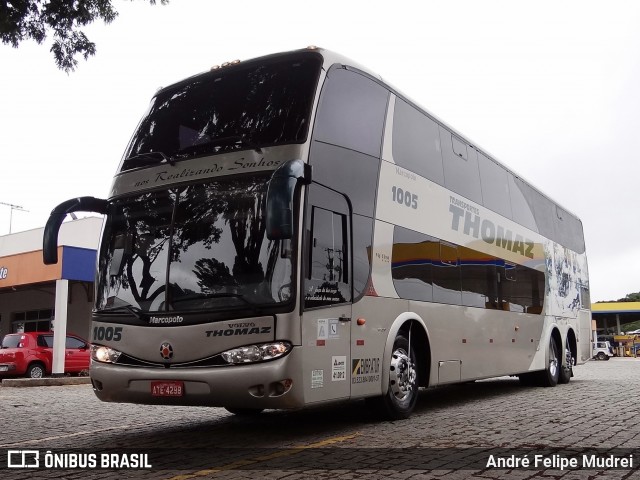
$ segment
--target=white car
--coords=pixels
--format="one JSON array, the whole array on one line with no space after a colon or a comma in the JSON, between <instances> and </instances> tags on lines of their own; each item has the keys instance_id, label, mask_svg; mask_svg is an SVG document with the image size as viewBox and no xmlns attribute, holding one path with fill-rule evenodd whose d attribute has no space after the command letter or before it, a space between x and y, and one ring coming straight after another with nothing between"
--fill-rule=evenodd
<instances>
[{"instance_id":1,"label":"white car","mask_svg":"<svg viewBox=\"0 0 640 480\"><path fill-rule=\"evenodd\" d=\"M600 341L592 343L593 351L593 358L600 360L609 360L609 358L613 356L613 351L611 346L608 341Z\"/></svg>"}]
</instances>

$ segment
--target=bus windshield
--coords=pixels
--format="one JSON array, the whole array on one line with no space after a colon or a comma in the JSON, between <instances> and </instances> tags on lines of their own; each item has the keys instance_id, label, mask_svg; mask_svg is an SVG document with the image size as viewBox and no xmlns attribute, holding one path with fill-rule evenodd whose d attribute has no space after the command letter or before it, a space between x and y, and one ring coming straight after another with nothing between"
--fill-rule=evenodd
<instances>
[{"instance_id":1,"label":"bus windshield","mask_svg":"<svg viewBox=\"0 0 640 480\"><path fill-rule=\"evenodd\" d=\"M268 182L267 175L218 179L204 184L180 186L166 190L148 192L113 202L108 213L102 242L96 305L98 311L112 311L126 309L133 312L149 312L203 310L209 311L273 306L290 301L293 268L290 241L269 241L265 234L265 200Z\"/></svg>"},{"instance_id":2,"label":"bus windshield","mask_svg":"<svg viewBox=\"0 0 640 480\"><path fill-rule=\"evenodd\" d=\"M147 113L140 123L124 155L120 171L157 164L166 161L172 162L205 155L284 144L305 142L309 126L309 120L321 63L320 56L309 53L283 59L277 57L268 62L240 64L215 70L192 78L161 91L154 97Z\"/></svg>"}]
</instances>

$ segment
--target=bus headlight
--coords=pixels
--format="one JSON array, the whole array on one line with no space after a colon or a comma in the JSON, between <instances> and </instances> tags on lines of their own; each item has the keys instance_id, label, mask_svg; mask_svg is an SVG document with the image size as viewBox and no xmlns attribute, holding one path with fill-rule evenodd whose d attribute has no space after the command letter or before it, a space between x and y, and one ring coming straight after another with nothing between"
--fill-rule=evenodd
<instances>
[{"instance_id":1,"label":"bus headlight","mask_svg":"<svg viewBox=\"0 0 640 480\"><path fill-rule=\"evenodd\" d=\"M276 342L272 343L244 346L225 351L221 354L224 360L231 364L236 364L256 362L274 359L283 356L291 350L292 346L289 342Z\"/></svg>"},{"instance_id":2,"label":"bus headlight","mask_svg":"<svg viewBox=\"0 0 640 480\"><path fill-rule=\"evenodd\" d=\"M121 352L105 346L91 345L91 359L98 362L107 363L116 363L121 354Z\"/></svg>"}]
</instances>

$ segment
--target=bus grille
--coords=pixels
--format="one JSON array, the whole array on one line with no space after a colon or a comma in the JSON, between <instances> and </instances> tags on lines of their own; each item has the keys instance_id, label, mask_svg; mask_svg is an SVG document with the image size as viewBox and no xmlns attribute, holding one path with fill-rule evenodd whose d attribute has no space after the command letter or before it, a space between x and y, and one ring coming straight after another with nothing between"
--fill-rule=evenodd
<instances>
[{"instance_id":1,"label":"bus grille","mask_svg":"<svg viewBox=\"0 0 640 480\"><path fill-rule=\"evenodd\" d=\"M186 368L209 367L216 367L230 365L224 361L221 355L217 355L203 359L187 362L176 363L162 362L153 362L140 359L122 353L115 364L125 366L155 368Z\"/></svg>"}]
</instances>

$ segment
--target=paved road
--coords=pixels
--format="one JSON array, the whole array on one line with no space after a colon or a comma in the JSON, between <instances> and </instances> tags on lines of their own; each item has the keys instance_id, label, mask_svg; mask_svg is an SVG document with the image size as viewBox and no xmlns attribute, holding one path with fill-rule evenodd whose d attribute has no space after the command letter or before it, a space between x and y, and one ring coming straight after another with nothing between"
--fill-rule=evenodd
<instances>
[{"instance_id":1,"label":"paved road","mask_svg":"<svg viewBox=\"0 0 640 480\"><path fill-rule=\"evenodd\" d=\"M55 387L14 388L0 387L0 464L6 465L8 450L37 450L42 466L47 450L55 454L46 458L60 462L101 462L103 454L126 452L129 456L116 456L118 462L144 460L131 454L145 454L152 468L111 470L65 469L1 470L0 478L164 478L168 479L207 478L244 479L251 478L286 479L309 478L353 479L357 478L476 479L640 479L640 359L613 359L607 362L592 361L575 369L576 375L569 384L551 388L521 387L516 379L505 378L422 391L416 412L409 421L379 422L361 402L294 412L269 411L251 419L234 416L222 409L144 406L100 403L87 385ZM628 461L632 454L634 469L601 467L598 462ZM531 463L528 468L509 468L526 457ZM578 461L576 469L561 462ZM509 460L508 468L493 467ZM36 454L27 452L27 461Z\"/></svg>"}]
</instances>

